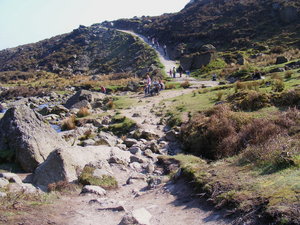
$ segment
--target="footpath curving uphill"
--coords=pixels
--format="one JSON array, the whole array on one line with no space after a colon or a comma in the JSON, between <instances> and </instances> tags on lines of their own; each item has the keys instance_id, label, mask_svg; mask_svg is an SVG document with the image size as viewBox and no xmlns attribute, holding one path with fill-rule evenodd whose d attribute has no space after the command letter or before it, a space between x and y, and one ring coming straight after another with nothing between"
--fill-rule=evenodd
<instances>
[{"instance_id":1,"label":"footpath curving uphill","mask_svg":"<svg viewBox=\"0 0 300 225\"><path fill-rule=\"evenodd\" d=\"M159 46L160 47L154 47L146 37L140 34L134 33L133 31L123 30L119 30L119 31L130 34L141 39L142 40L148 45L154 49L157 53L160 61L164 67L165 71L169 76L169 71L173 69L175 66L175 68L179 67L177 62L172 60L166 55L164 53L163 47ZM203 86L210 87L217 86L219 82L215 81L200 81L192 77L188 76L184 73L182 77L178 77L179 75L178 73L176 77L177 78L173 78L173 81L177 82L182 83L186 81L189 81L192 86L192 87L197 88Z\"/></svg>"}]
</instances>

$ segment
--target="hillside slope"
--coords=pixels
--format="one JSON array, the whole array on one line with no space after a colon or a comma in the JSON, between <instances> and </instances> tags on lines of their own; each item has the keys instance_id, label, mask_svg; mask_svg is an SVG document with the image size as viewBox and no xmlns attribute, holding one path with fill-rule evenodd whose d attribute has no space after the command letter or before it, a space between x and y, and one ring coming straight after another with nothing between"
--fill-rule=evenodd
<instances>
[{"instance_id":1,"label":"hillside slope","mask_svg":"<svg viewBox=\"0 0 300 225\"><path fill-rule=\"evenodd\" d=\"M63 73L78 74L98 74L109 73L132 72L141 75L141 71L153 64L158 66L158 62L156 54L153 50L139 40L127 34L104 28L98 25L94 25L90 27L81 26L70 33L61 35L32 44L23 45L15 48L7 49L0 51L0 71L19 71L42 70L59 74Z\"/></svg>"},{"instance_id":2,"label":"hillside slope","mask_svg":"<svg viewBox=\"0 0 300 225\"><path fill-rule=\"evenodd\" d=\"M279 45L300 47L300 2L296 0L285 1L281 0L208 0L199 0L197 1L192 1L180 12L173 14L167 14L157 17L146 17L130 19L123 19L115 21L111 23L105 22L104 25L115 28L130 29L148 36L154 36L162 43L166 44L170 53L173 58L179 58L182 53L186 54L191 53L198 52L203 44L212 44L220 50L233 50L247 48L264 49L268 46L275 46Z\"/></svg>"}]
</instances>

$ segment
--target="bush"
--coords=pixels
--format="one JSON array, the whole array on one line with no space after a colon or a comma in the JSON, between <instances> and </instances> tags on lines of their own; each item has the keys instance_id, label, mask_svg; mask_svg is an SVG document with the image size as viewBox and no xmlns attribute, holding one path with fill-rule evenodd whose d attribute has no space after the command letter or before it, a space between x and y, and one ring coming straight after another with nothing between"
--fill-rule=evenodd
<instances>
[{"instance_id":1,"label":"bush","mask_svg":"<svg viewBox=\"0 0 300 225\"><path fill-rule=\"evenodd\" d=\"M48 191L52 192L56 191L54 192L71 192L76 191L77 187L77 185L70 183L66 181L58 181L60 182L53 183L48 185Z\"/></svg>"},{"instance_id":2,"label":"bush","mask_svg":"<svg viewBox=\"0 0 300 225\"><path fill-rule=\"evenodd\" d=\"M184 82L180 84L180 87L185 88L189 88L190 86L190 84L188 80L184 81Z\"/></svg>"},{"instance_id":3,"label":"bush","mask_svg":"<svg viewBox=\"0 0 300 225\"><path fill-rule=\"evenodd\" d=\"M279 135L283 136L289 133L294 134L297 126L299 132L300 122L300 113L297 109L290 110L285 113L280 113L276 118L278 119L253 119L245 113L231 111L228 106L224 105L217 106L205 113L199 113L193 116L189 122L182 125L181 128L181 139L187 151L199 156L214 160L238 154L246 148L250 146L259 146L275 138Z\"/></svg>"},{"instance_id":4,"label":"bush","mask_svg":"<svg viewBox=\"0 0 300 225\"><path fill-rule=\"evenodd\" d=\"M73 115L63 121L62 123L61 130L63 131L67 130L71 130L75 129L76 125L75 123L76 117L77 116Z\"/></svg>"},{"instance_id":5,"label":"bush","mask_svg":"<svg viewBox=\"0 0 300 225\"><path fill-rule=\"evenodd\" d=\"M168 85L167 83L165 89L175 89L176 88L176 84L172 83L168 83Z\"/></svg>"},{"instance_id":6,"label":"bush","mask_svg":"<svg viewBox=\"0 0 300 225\"><path fill-rule=\"evenodd\" d=\"M286 79L288 79L292 78L293 72L294 71L286 71L284 75L285 80Z\"/></svg>"},{"instance_id":7,"label":"bush","mask_svg":"<svg viewBox=\"0 0 300 225\"><path fill-rule=\"evenodd\" d=\"M224 92L220 91L215 94L216 95L216 99L217 101L221 101L224 94Z\"/></svg>"},{"instance_id":8,"label":"bush","mask_svg":"<svg viewBox=\"0 0 300 225\"><path fill-rule=\"evenodd\" d=\"M250 90L252 91L242 91L231 95L227 97L227 100L232 104L235 109L249 111L253 111L266 107L270 106L270 97L268 94L255 91Z\"/></svg>"},{"instance_id":9,"label":"bush","mask_svg":"<svg viewBox=\"0 0 300 225\"><path fill-rule=\"evenodd\" d=\"M86 116L90 115L89 109L85 107L84 107L80 108L80 109L77 113L77 117L82 118L82 117L86 117Z\"/></svg>"},{"instance_id":10,"label":"bush","mask_svg":"<svg viewBox=\"0 0 300 225\"><path fill-rule=\"evenodd\" d=\"M284 82L282 80L276 79L273 81L273 85L272 90L276 92L282 92L284 90L285 86Z\"/></svg>"},{"instance_id":11,"label":"bush","mask_svg":"<svg viewBox=\"0 0 300 225\"><path fill-rule=\"evenodd\" d=\"M116 189L118 186L118 184L116 180L113 176L107 175L102 175L101 177L97 177L93 176L93 174L96 168L95 167L86 165L83 170L79 177L78 182L84 185L94 185L99 186L107 190L110 189Z\"/></svg>"},{"instance_id":12,"label":"bush","mask_svg":"<svg viewBox=\"0 0 300 225\"><path fill-rule=\"evenodd\" d=\"M300 108L300 90L298 89L294 89L286 91L279 93L274 93L272 96L272 103L276 106L281 106L296 107Z\"/></svg>"}]
</instances>

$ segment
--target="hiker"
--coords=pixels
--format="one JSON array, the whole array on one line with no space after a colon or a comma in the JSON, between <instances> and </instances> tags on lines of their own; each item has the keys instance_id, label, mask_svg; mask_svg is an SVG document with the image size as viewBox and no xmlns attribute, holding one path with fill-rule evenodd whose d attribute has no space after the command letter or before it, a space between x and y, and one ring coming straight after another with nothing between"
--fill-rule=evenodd
<instances>
[{"instance_id":1,"label":"hiker","mask_svg":"<svg viewBox=\"0 0 300 225\"><path fill-rule=\"evenodd\" d=\"M182 77L183 69L181 65L179 65L178 70L178 71L180 75L180 77Z\"/></svg>"},{"instance_id":2,"label":"hiker","mask_svg":"<svg viewBox=\"0 0 300 225\"><path fill-rule=\"evenodd\" d=\"M151 79L149 75L147 75L146 80L147 78L146 82L145 93L145 95L150 94L150 90L151 84L152 83Z\"/></svg>"},{"instance_id":3,"label":"hiker","mask_svg":"<svg viewBox=\"0 0 300 225\"><path fill-rule=\"evenodd\" d=\"M160 91L165 89L165 86L162 80L160 79L158 83L159 83L159 89Z\"/></svg>"},{"instance_id":4,"label":"hiker","mask_svg":"<svg viewBox=\"0 0 300 225\"><path fill-rule=\"evenodd\" d=\"M176 78L176 70L174 66L173 69L173 78Z\"/></svg>"},{"instance_id":5,"label":"hiker","mask_svg":"<svg viewBox=\"0 0 300 225\"><path fill-rule=\"evenodd\" d=\"M172 77L172 69L170 69L169 72L170 77Z\"/></svg>"},{"instance_id":6,"label":"hiker","mask_svg":"<svg viewBox=\"0 0 300 225\"><path fill-rule=\"evenodd\" d=\"M187 77L190 77L190 71L188 69L186 72Z\"/></svg>"},{"instance_id":7,"label":"hiker","mask_svg":"<svg viewBox=\"0 0 300 225\"><path fill-rule=\"evenodd\" d=\"M100 91L105 94L106 94L106 88L104 86L100 86Z\"/></svg>"},{"instance_id":8,"label":"hiker","mask_svg":"<svg viewBox=\"0 0 300 225\"><path fill-rule=\"evenodd\" d=\"M155 94L159 94L160 88L160 87L159 83L155 80L153 82L153 86L150 91L151 96L153 96Z\"/></svg>"},{"instance_id":9,"label":"hiker","mask_svg":"<svg viewBox=\"0 0 300 225\"><path fill-rule=\"evenodd\" d=\"M212 81L216 81L217 80L217 76L218 75L214 74L212 76Z\"/></svg>"},{"instance_id":10,"label":"hiker","mask_svg":"<svg viewBox=\"0 0 300 225\"><path fill-rule=\"evenodd\" d=\"M166 55L167 57L167 47L164 43L163 49L165 57Z\"/></svg>"}]
</instances>

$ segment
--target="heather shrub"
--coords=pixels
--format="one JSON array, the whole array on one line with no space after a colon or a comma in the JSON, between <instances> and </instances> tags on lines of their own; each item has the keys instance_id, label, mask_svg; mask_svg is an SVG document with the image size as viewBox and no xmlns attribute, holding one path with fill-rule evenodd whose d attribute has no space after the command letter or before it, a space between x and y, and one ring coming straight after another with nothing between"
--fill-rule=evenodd
<instances>
[{"instance_id":1,"label":"heather shrub","mask_svg":"<svg viewBox=\"0 0 300 225\"><path fill-rule=\"evenodd\" d=\"M283 81L278 79L274 79L273 83L272 90L276 92L282 92L284 90L285 86L284 82Z\"/></svg>"},{"instance_id":2,"label":"heather shrub","mask_svg":"<svg viewBox=\"0 0 300 225\"><path fill-rule=\"evenodd\" d=\"M25 97L40 96L40 97L44 96L47 91L46 89L41 88L37 88L20 86L18 87L10 88L10 89L3 91L0 95L0 99L12 99L20 96Z\"/></svg>"},{"instance_id":3,"label":"heather shrub","mask_svg":"<svg viewBox=\"0 0 300 225\"><path fill-rule=\"evenodd\" d=\"M181 138L187 150L192 153L203 157L212 159L216 159L228 156L234 154L237 146L235 140L237 136L236 130L235 123L229 116L232 112L227 105L220 105L222 106L217 106L205 113L201 113L194 115L189 122L182 125L181 134L182 134Z\"/></svg>"},{"instance_id":4,"label":"heather shrub","mask_svg":"<svg viewBox=\"0 0 300 225\"><path fill-rule=\"evenodd\" d=\"M76 117L77 116L74 115L70 116L71 117L64 119L66 120L63 120L61 128L62 131L75 129L76 125L75 123Z\"/></svg>"},{"instance_id":5,"label":"heather shrub","mask_svg":"<svg viewBox=\"0 0 300 225\"><path fill-rule=\"evenodd\" d=\"M286 71L284 75L285 80L286 79L288 79L292 78L293 72L294 71Z\"/></svg>"},{"instance_id":6,"label":"heather shrub","mask_svg":"<svg viewBox=\"0 0 300 225\"><path fill-rule=\"evenodd\" d=\"M184 81L184 82L180 84L180 87L185 88L189 88L190 86L190 84L188 80Z\"/></svg>"},{"instance_id":7,"label":"heather shrub","mask_svg":"<svg viewBox=\"0 0 300 225\"><path fill-rule=\"evenodd\" d=\"M214 160L230 156L236 155L243 151L244 149L257 146L261 146L280 135L280 136L293 135L300 131L300 112L296 109L291 109L284 113L279 113L275 118L265 118L257 119L253 118L246 113L240 112L232 112L229 107L225 105L217 106L205 112L199 113L194 115L189 122L182 124L181 129L181 139L186 149L186 151L199 156Z\"/></svg>"},{"instance_id":8,"label":"heather shrub","mask_svg":"<svg viewBox=\"0 0 300 225\"><path fill-rule=\"evenodd\" d=\"M273 94L271 99L273 104L276 106L284 106L295 107L300 108L300 89L291 89L293 90L289 90L279 93L275 93Z\"/></svg>"},{"instance_id":9,"label":"heather shrub","mask_svg":"<svg viewBox=\"0 0 300 225\"><path fill-rule=\"evenodd\" d=\"M242 149L249 145L256 145L261 144L265 142L271 138L281 133L284 133L284 131L280 126L276 125L273 121L266 119L254 119L248 124L243 127L239 133L239 148Z\"/></svg>"},{"instance_id":10,"label":"heather shrub","mask_svg":"<svg viewBox=\"0 0 300 225\"><path fill-rule=\"evenodd\" d=\"M49 184L48 187L48 191L53 192L71 192L76 191L78 187L77 186L76 184L70 183L66 181L57 181L59 182Z\"/></svg>"},{"instance_id":11,"label":"heather shrub","mask_svg":"<svg viewBox=\"0 0 300 225\"><path fill-rule=\"evenodd\" d=\"M233 106L236 109L248 111L254 111L265 107L270 106L270 98L268 94L250 90L248 91L243 91L235 93L227 97L227 99Z\"/></svg>"},{"instance_id":12,"label":"heather shrub","mask_svg":"<svg viewBox=\"0 0 300 225\"><path fill-rule=\"evenodd\" d=\"M89 109L85 107L84 107L80 108L80 109L77 113L77 117L82 118L82 117L86 117L86 116L90 115Z\"/></svg>"},{"instance_id":13,"label":"heather shrub","mask_svg":"<svg viewBox=\"0 0 300 225\"><path fill-rule=\"evenodd\" d=\"M278 135L271 139L269 139L263 143L256 145L249 145L238 158L238 164L252 164L263 169L263 173L271 173L281 169L284 169L291 166L297 166L297 162L296 157L300 152L299 144L294 144L297 143L293 139L288 136L284 135Z\"/></svg>"}]
</instances>

